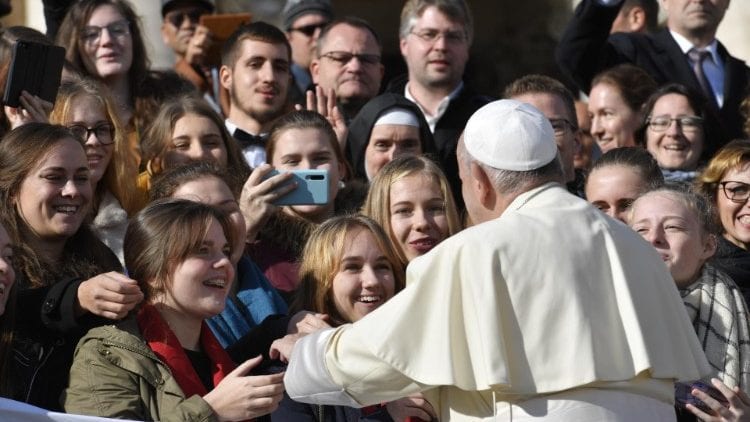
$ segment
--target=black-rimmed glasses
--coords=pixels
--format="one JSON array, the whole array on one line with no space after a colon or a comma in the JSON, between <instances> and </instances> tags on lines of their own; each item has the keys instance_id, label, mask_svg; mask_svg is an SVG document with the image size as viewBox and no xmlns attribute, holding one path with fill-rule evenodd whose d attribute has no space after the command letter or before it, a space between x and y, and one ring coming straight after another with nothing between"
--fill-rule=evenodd
<instances>
[{"instance_id":1,"label":"black-rimmed glasses","mask_svg":"<svg viewBox=\"0 0 750 422\"><path fill-rule=\"evenodd\" d=\"M719 186L723 192L726 198L733 202L738 203L745 203L750 197L750 184L742 182L736 181L724 181L719 183Z\"/></svg>"},{"instance_id":2,"label":"black-rimmed glasses","mask_svg":"<svg viewBox=\"0 0 750 422\"><path fill-rule=\"evenodd\" d=\"M92 127L88 127L80 124L70 125L67 127L73 134L75 136L85 142L87 141L92 133L96 135L98 141L103 145L108 145L114 143L114 127L108 123L101 123Z\"/></svg>"}]
</instances>

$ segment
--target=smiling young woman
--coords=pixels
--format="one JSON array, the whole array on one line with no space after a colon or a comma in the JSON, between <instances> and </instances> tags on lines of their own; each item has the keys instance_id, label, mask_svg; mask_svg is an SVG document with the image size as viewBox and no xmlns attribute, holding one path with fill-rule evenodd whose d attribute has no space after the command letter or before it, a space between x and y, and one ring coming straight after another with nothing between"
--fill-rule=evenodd
<instances>
[{"instance_id":1,"label":"smiling young woman","mask_svg":"<svg viewBox=\"0 0 750 422\"><path fill-rule=\"evenodd\" d=\"M374 311L404 288L404 268L394 249L382 228L370 218L356 215L334 217L320 225L312 234L304 250L300 272L301 283L292 311L310 311L326 315L331 325L336 326L357 321ZM318 406L295 402L285 395L278 410L271 415L273 421L306 421L311 422L320 420L342 422L366 417L376 420L391 421L391 410L403 401L409 401L411 407L405 415L430 420L433 412L431 407L421 396L395 401L386 405L371 406L363 409L356 409L343 406Z\"/></svg>"},{"instance_id":2,"label":"smiling young woman","mask_svg":"<svg viewBox=\"0 0 750 422\"><path fill-rule=\"evenodd\" d=\"M282 375L245 376L260 361L260 357L246 361L237 367L215 338L205 321L223 311L234 277L234 267L230 261L236 230L226 213L212 206L192 201L167 199L152 202L132 220L125 237L125 261L132 276L137 279L145 294L144 304L133 318L127 318L118 324L92 329L79 343L70 373L70 383L63 396L65 411L72 413L141 420L179 421L184 420L211 420L236 421L252 419L275 410L283 390Z\"/></svg>"},{"instance_id":3,"label":"smiling young woman","mask_svg":"<svg viewBox=\"0 0 750 422\"><path fill-rule=\"evenodd\" d=\"M40 123L28 123L8 133L0 144L0 192L1 213L12 242L18 249L15 255L16 268L19 274L18 303L13 345L16 356L13 377L14 397L48 409L59 409L58 397L67 382L67 372L75 345L86 329L124 316L143 298L136 282L117 272L121 267L115 255L95 237L84 223L88 214L92 193L89 167L82 142L65 127Z\"/></svg>"}]
</instances>

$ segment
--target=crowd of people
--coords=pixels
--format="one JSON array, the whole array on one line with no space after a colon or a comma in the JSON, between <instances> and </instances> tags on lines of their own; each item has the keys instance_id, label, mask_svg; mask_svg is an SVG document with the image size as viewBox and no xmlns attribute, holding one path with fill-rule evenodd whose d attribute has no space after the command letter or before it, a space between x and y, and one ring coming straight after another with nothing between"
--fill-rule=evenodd
<instances>
[{"instance_id":1,"label":"crowd of people","mask_svg":"<svg viewBox=\"0 0 750 422\"><path fill-rule=\"evenodd\" d=\"M221 46L199 18L218 12L213 0L162 0L162 38L175 54L174 70L151 70L138 17L128 0L47 1L48 34L24 27L3 28L0 37L0 87L6 86L14 43L22 41L65 47L62 78L54 104L24 90L16 107L4 106L0 127L0 396L56 412L136 420L187 421L401 421L462 420L750 421L750 109L750 69L715 38L730 0L660 0L667 20L659 30L657 0L581 0L559 42L555 57L569 84L541 74L522 75L498 93L477 93L463 76L474 34L472 11L466 0L406 0L400 13L399 45L408 73L385 82L380 33L358 16L337 16L329 0L286 0L280 27L261 21L240 24ZM315 175L323 201L286 201ZM218 62L208 52L221 48Z\"/></svg>"}]
</instances>

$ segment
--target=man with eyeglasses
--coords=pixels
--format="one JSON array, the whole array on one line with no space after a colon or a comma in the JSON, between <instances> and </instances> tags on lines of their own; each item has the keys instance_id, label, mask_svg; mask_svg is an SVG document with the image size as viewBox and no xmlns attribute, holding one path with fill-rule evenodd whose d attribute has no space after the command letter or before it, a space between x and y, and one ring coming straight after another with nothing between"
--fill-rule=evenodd
<instances>
[{"instance_id":1,"label":"man with eyeglasses","mask_svg":"<svg viewBox=\"0 0 750 422\"><path fill-rule=\"evenodd\" d=\"M562 83L552 78L541 75L527 75L514 81L505 88L504 97L508 99L514 99L534 106L546 116L550 121L554 130L555 140L560 156L565 182L570 184L575 181L576 177L574 166L574 155L580 144L579 133L573 95ZM569 185L572 194L582 192L582 186L577 187Z\"/></svg>"},{"instance_id":2,"label":"man with eyeglasses","mask_svg":"<svg viewBox=\"0 0 750 422\"><path fill-rule=\"evenodd\" d=\"M218 84L214 84L217 74L211 74L217 71L204 65L205 55L211 43L211 35L209 29L199 24L200 15L213 13L214 9L213 0L161 0L163 20L161 30L163 42L173 50L176 59L174 67L175 72L185 79L191 82L218 111L228 112L228 98L222 98Z\"/></svg>"},{"instance_id":3,"label":"man with eyeglasses","mask_svg":"<svg viewBox=\"0 0 750 422\"><path fill-rule=\"evenodd\" d=\"M381 42L375 30L364 20L353 17L345 17L334 21L324 28L319 37L316 50L316 58L312 60L310 68L314 83L322 89L325 94L332 90L336 97L337 106L348 123L367 102L378 94L384 72L384 68L381 62Z\"/></svg>"},{"instance_id":4,"label":"man with eyeglasses","mask_svg":"<svg viewBox=\"0 0 750 422\"><path fill-rule=\"evenodd\" d=\"M706 101L706 127L714 135L706 145L709 156L731 139L744 137L742 125L744 121L740 112L740 106L750 81L750 68L742 61L732 56L716 38L716 32L730 4L730 0L659 0L667 15L666 28L651 34L615 33L610 35L609 30L619 12L625 6L626 0L583 0L579 4L558 45L556 53L557 62L563 72L575 82L582 91L588 92L592 80L596 74L608 68L623 63L630 63L641 67L660 85L668 83L679 83L701 94Z\"/></svg>"},{"instance_id":5,"label":"man with eyeglasses","mask_svg":"<svg viewBox=\"0 0 750 422\"><path fill-rule=\"evenodd\" d=\"M433 133L441 163L459 207L463 208L460 183L455 153L458 139L469 117L491 99L477 94L463 84L462 80L473 36L473 18L467 4L462 0L408 0L402 9L400 27L400 49L408 68L407 78L397 78L388 86L387 91L401 94L418 105L422 111Z\"/></svg>"},{"instance_id":6,"label":"man with eyeglasses","mask_svg":"<svg viewBox=\"0 0 750 422\"><path fill-rule=\"evenodd\" d=\"M310 73L310 65L315 55L315 50L320 32L331 20L333 16L333 10L328 0L288 0L282 12L283 26L292 49L292 64L290 69L295 82L290 87L289 95L291 103L298 104L304 104L306 91L312 86L312 77Z\"/></svg>"}]
</instances>

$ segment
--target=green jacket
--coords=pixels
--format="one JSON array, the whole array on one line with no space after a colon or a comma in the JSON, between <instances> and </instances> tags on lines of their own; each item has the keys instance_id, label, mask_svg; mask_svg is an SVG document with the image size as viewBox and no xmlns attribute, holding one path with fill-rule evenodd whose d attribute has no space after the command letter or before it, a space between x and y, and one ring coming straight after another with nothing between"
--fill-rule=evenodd
<instances>
[{"instance_id":1,"label":"green jacket","mask_svg":"<svg viewBox=\"0 0 750 422\"><path fill-rule=\"evenodd\" d=\"M68 386L61 398L65 411L69 413L149 421L218 421L215 413L201 397L196 395L186 398L167 366L161 362L144 341L134 318L128 318L117 325L103 326L92 329L80 341L75 352Z\"/></svg>"}]
</instances>

